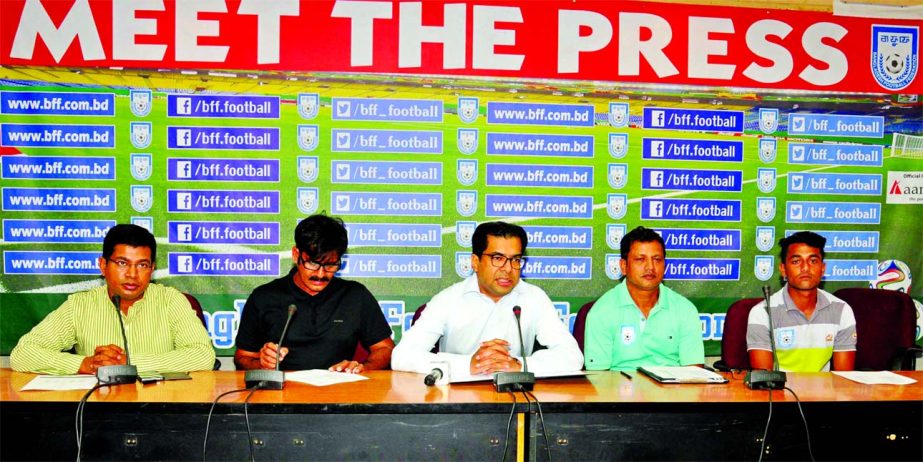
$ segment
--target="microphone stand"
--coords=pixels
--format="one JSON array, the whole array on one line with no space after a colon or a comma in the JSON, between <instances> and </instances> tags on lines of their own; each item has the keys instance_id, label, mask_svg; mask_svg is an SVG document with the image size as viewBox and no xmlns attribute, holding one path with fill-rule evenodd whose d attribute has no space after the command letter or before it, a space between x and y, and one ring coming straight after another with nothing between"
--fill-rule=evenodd
<instances>
[{"instance_id":1,"label":"microphone stand","mask_svg":"<svg viewBox=\"0 0 923 462\"><path fill-rule=\"evenodd\" d=\"M284 371L280 371L280 359L282 344L291 320L297 310L296 306L293 304L288 306L288 316L278 343L276 349L276 364L274 370L260 369L249 370L245 372L245 384L246 388L256 388L263 389L280 390L284 388Z\"/></svg>"},{"instance_id":2,"label":"microphone stand","mask_svg":"<svg viewBox=\"0 0 923 462\"><path fill-rule=\"evenodd\" d=\"M516 318L516 322L523 362L523 372L498 372L493 375L493 382L497 392L528 391L534 390L535 377L533 373L528 372L526 357L523 345L523 339L520 322L521 308L519 305L513 307L513 312Z\"/></svg>"},{"instance_id":3,"label":"microphone stand","mask_svg":"<svg viewBox=\"0 0 923 462\"><path fill-rule=\"evenodd\" d=\"M101 384L112 385L133 383L138 379L137 366L131 365L128 344L120 307L120 296L115 294L112 298L121 331L126 358L126 365L116 365L102 366L97 369L97 379Z\"/></svg>"},{"instance_id":4,"label":"microphone stand","mask_svg":"<svg viewBox=\"0 0 923 462\"><path fill-rule=\"evenodd\" d=\"M765 304L765 308L767 312L769 323L770 340L773 357L773 370L769 371L761 370L753 370L748 372L744 379L745 384L752 389L783 389L787 380L785 372L779 370L779 363L774 338L775 338L772 315L769 301L770 297L770 290L769 286L762 286Z\"/></svg>"}]
</instances>

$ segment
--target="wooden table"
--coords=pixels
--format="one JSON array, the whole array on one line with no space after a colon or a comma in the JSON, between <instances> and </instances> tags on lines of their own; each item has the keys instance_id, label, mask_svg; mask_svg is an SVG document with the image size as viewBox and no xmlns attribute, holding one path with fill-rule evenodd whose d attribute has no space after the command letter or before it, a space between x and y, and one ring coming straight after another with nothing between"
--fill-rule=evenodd
<instances>
[{"instance_id":1,"label":"wooden table","mask_svg":"<svg viewBox=\"0 0 923 462\"><path fill-rule=\"evenodd\" d=\"M326 387L287 382L284 391L256 391L248 406L256 460L501 460L513 401L510 394L497 394L489 383L458 384L446 387L425 387L421 375L387 371L364 373L371 380ZM769 392L748 390L736 376L726 385L662 385L636 374L631 381L616 373L603 372L577 378L540 380L533 393L540 401L553 460L678 460L757 459L769 409ZM85 408L84 460L201 460L207 413L218 394L244 387L241 371L193 372L193 380L115 386L96 391ZM866 386L826 373L789 375L788 385L800 396L808 423L813 451L817 460L923 460L923 385L891 386ZM0 460L75 459L74 413L83 391L54 392L18 391L34 376L0 369ZM249 459L243 404L246 392L223 396L210 423L208 460ZM765 460L809 458L803 424L792 393L773 391L774 407ZM547 460L543 431L535 406L527 407L520 393L514 414L507 459ZM922 382L923 372L900 372Z\"/></svg>"}]
</instances>

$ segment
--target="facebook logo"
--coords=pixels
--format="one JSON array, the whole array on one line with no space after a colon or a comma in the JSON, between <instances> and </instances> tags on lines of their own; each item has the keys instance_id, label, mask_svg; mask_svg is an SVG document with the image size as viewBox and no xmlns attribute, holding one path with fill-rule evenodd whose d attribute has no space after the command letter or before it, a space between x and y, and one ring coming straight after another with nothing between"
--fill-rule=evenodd
<instances>
[{"instance_id":1,"label":"facebook logo","mask_svg":"<svg viewBox=\"0 0 923 462\"><path fill-rule=\"evenodd\" d=\"M191 129L176 129L176 142L177 146L182 147L190 147L192 143Z\"/></svg>"},{"instance_id":2,"label":"facebook logo","mask_svg":"<svg viewBox=\"0 0 923 462\"><path fill-rule=\"evenodd\" d=\"M176 164L176 176L179 178L191 178L191 161L178 161Z\"/></svg>"},{"instance_id":3,"label":"facebook logo","mask_svg":"<svg viewBox=\"0 0 923 462\"><path fill-rule=\"evenodd\" d=\"M177 193L176 198L177 196L177 209L184 210L190 210L191 208L192 202L191 198L192 194L190 193Z\"/></svg>"},{"instance_id":4,"label":"facebook logo","mask_svg":"<svg viewBox=\"0 0 923 462\"><path fill-rule=\"evenodd\" d=\"M656 157L660 158L664 157L664 141L651 141L651 148L650 157ZM662 112L661 110L656 112Z\"/></svg>"},{"instance_id":5,"label":"facebook logo","mask_svg":"<svg viewBox=\"0 0 923 462\"><path fill-rule=\"evenodd\" d=\"M187 97L178 97L176 100L176 110L177 114L182 115L190 115L192 111L190 110L192 109L191 98Z\"/></svg>"},{"instance_id":6,"label":"facebook logo","mask_svg":"<svg viewBox=\"0 0 923 462\"><path fill-rule=\"evenodd\" d=\"M181 224L177 226L177 232L178 240L182 242L188 242L192 240L192 235L191 231L192 227L190 224Z\"/></svg>"},{"instance_id":7,"label":"facebook logo","mask_svg":"<svg viewBox=\"0 0 923 462\"><path fill-rule=\"evenodd\" d=\"M657 170L652 170L650 179L651 183L651 187L659 188L663 186L663 171Z\"/></svg>"},{"instance_id":8,"label":"facebook logo","mask_svg":"<svg viewBox=\"0 0 923 462\"><path fill-rule=\"evenodd\" d=\"M649 206L649 213L652 218L658 218L662 217L663 209L663 201L650 201Z\"/></svg>"},{"instance_id":9,"label":"facebook logo","mask_svg":"<svg viewBox=\"0 0 923 462\"><path fill-rule=\"evenodd\" d=\"M651 110L651 117L652 127L664 127L665 123L665 111L661 110Z\"/></svg>"},{"instance_id":10,"label":"facebook logo","mask_svg":"<svg viewBox=\"0 0 923 462\"><path fill-rule=\"evenodd\" d=\"M177 256L177 267L178 265L177 272L180 273L191 273L193 269L192 256L185 255L187 256Z\"/></svg>"}]
</instances>

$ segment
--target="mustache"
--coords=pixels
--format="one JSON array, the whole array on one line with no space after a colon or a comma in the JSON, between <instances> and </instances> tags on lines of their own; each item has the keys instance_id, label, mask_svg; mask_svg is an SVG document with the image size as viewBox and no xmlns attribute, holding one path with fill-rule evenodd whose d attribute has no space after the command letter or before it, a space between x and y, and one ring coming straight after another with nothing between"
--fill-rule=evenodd
<instances>
[{"instance_id":1,"label":"mustache","mask_svg":"<svg viewBox=\"0 0 923 462\"><path fill-rule=\"evenodd\" d=\"M310 276L309 279L310 281L321 282L328 282L332 279L330 277Z\"/></svg>"}]
</instances>

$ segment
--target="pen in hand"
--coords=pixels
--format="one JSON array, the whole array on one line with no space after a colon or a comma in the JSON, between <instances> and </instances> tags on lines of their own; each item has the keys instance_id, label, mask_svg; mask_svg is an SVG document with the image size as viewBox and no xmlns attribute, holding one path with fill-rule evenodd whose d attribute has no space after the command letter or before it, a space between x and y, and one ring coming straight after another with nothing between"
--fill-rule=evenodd
<instances>
[{"instance_id":1,"label":"pen in hand","mask_svg":"<svg viewBox=\"0 0 923 462\"><path fill-rule=\"evenodd\" d=\"M632 380L632 376L624 371L620 371L620 374L629 380Z\"/></svg>"}]
</instances>

